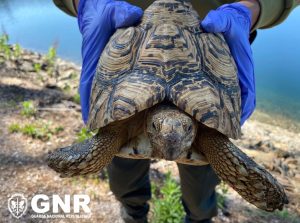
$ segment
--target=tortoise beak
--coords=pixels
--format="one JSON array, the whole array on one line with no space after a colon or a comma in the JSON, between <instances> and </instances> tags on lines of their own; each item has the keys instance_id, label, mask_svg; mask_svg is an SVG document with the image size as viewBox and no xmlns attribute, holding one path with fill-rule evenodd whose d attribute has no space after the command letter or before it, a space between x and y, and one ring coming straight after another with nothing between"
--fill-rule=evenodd
<instances>
[{"instance_id":1,"label":"tortoise beak","mask_svg":"<svg viewBox=\"0 0 300 223\"><path fill-rule=\"evenodd\" d=\"M182 136L180 134L172 132L173 133L165 134L162 136L164 143L164 147L165 149L163 150L164 156L165 159L171 161L178 159L178 157L181 153Z\"/></svg>"}]
</instances>

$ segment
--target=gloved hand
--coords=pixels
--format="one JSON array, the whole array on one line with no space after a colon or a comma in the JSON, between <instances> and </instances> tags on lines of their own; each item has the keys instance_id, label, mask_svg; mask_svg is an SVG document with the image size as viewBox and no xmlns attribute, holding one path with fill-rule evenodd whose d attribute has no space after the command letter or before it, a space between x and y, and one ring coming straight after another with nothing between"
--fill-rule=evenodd
<instances>
[{"instance_id":1,"label":"gloved hand","mask_svg":"<svg viewBox=\"0 0 300 223\"><path fill-rule=\"evenodd\" d=\"M88 119L89 107L89 102L91 87L97 64L100 56L109 39L118 28L120 28L134 25L139 22L143 14L143 10L124 1L104 0L80 0L78 8L78 25L83 38L82 43L82 68L79 89L83 121L86 123Z\"/></svg>"},{"instance_id":2,"label":"gloved hand","mask_svg":"<svg viewBox=\"0 0 300 223\"><path fill-rule=\"evenodd\" d=\"M249 41L249 38L251 26L251 12L247 7L239 3L234 3L232 4L226 4L215 10L210 11L201 23L202 28L207 32L219 33L223 33L224 37L228 44L232 55L236 63L238 71L238 75L241 91L242 112L241 119L241 124L243 124L250 116L254 110L256 105L254 70L252 52Z\"/></svg>"}]
</instances>

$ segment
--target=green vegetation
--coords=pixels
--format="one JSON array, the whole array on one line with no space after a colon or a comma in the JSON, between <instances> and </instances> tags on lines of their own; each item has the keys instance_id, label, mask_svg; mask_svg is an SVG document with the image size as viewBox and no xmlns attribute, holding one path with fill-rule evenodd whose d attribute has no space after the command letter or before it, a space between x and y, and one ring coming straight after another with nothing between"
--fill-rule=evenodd
<instances>
[{"instance_id":1,"label":"green vegetation","mask_svg":"<svg viewBox=\"0 0 300 223\"><path fill-rule=\"evenodd\" d=\"M15 58L19 58L21 54L21 46L18 44L16 44L14 48L14 50L13 54Z\"/></svg>"},{"instance_id":2,"label":"green vegetation","mask_svg":"<svg viewBox=\"0 0 300 223\"><path fill-rule=\"evenodd\" d=\"M293 223L300 222L300 216L295 215L297 214L291 213L290 213L288 209L284 208L284 209L280 211L278 210L275 211L274 214L282 219L288 221L286 222Z\"/></svg>"},{"instance_id":3,"label":"green vegetation","mask_svg":"<svg viewBox=\"0 0 300 223\"><path fill-rule=\"evenodd\" d=\"M5 57L5 59L9 59L11 56L11 48L9 44L8 45L9 37L8 35L4 33L4 35L3 33L0 37L0 53L3 53Z\"/></svg>"},{"instance_id":4,"label":"green vegetation","mask_svg":"<svg viewBox=\"0 0 300 223\"><path fill-rule=\"evenodd\" d=\"M75 79L78 77L78 74L74 72L72 72L69 77L69 78L74 80Z\"/></svg>"},{"instance_id":5,"label":"green vegetation","mask_svg":"<svg viewBox=\"0 0 300 223\"><path fill-rule=\"evenodd\" d=\"M48 51L47 55L46 56L47 61L49 65L53 66L56 58L57 56L57 52L56 47L52 46L51 46Z\"/></svg>"},{"instance_id":6,"label":"green vegetation","mask_svg":"<svg viewBox=\"0 0 300 223\"><path fill-rule=\"evenodd\" d=\"M172 179L170 173L168 173L165 180L164 185L160 188L153 184L152 183L153 205L153 218L151 222L158 223L178 223L183 221L184 215L184 210L181 201L181 194L180 187L174 179Z\"/></svg>"},{"instance_id":7,"label":"green vegetation","mask_svg":"<svg viewBox=\"0 0 300 223\"><path fill-rule=\"evenodd\" d=\"M74 95L72 99L75 103L80 104L80 95L78 93Z\"/></svg>"},{"instance_id":8,"label":"green vegetation","mask_svg":"<svg viewBox=\"0 0 300 223\"><path fill-rule=\"evenodd\" d=\"M37 111L33 103L33 101L24 101L22 104L22 108L21 113L22 115L28 117L35 116Z\"/></svg>"},{"instance_id":9,"label":"green vegetation","mask_svg":"<svg viewBox=\"0 0 300 223\"><path fill-rule=\"evenodd\" d=\"M226 195L228 192L228 186L222 181L220 185L218 185L217 202L217 204L218 208L223 209L225 208L226 196Z\"/></svg>"},{"instance_id":10,"label":"green vegetation","mask_svg":"<svg viewBox=\"0 0 300 223\"><path fill-rule=\"evenodd\" d=\"M94 133L89 131L85 128L82 128L78 134L77 135L77 142L82 142L87 139L91 138L94 134Z\"/></svg>"},{"instance_id":11,"label":"green vegetation","mask_svg":"<svg viewBox=\"0 0 300 223\"><path fill-rule=\"evenodd\" d=\"M47 141L53 136L51 135L56 135L60 132L64 130L64 128L60 126L55 128L54 129L50 128L51 123L35 123L25 124L24 126L20 126L19 124L14 123L9 126L9 132L12 133L21 133L28 136L32 137L34 139L39 139L43 141Z\"/></svg>"},{"instance_id":12,"label":"green vegetation","mask_svg":"<svg viewBox=\"0 0 300 223\"><path fill-rule=\"evenodd\" d=\"M47 69L48 75L52 76L54 72L55 68L55 61L57 57L57 52L56 47L52 46L51 46L48 51L47 56L46 54Z\"/></svg>"},{"instance_id":13,"label":"green vegetation","mask_svg":"<svg viewBox=\"0 0 300 223\"><path fill-rule=\"evenodd\" d=\"M21 128L19 124L11 124L9 127L9 132L12 133L16 133L21 131Z\"/></svg>"},{"instance_id":14,"label":"green vegetation","mask_svg":"<svg viewBox=\"0 0 300 223\"><path fill-rule=\"evenodd\" d=\"M280 211L276 210L275 214L280 217L283 218L288 218L290 214L289 213L287 209L284 209Z\"/></svg>"},{"instance_id":15,"label":"green vegetation","mask_svg":"<svg viewBox=\"0 0 300 223\"><path fill-rule=\"evenodd\" d=\"M250 209L246 209L247 213L248 214L246 214L248 218L253 218L253 216L256 216L262 220L259 222L273 222L292 223L296 223L300 222L300 216L299 216L296 214L289 211L289 210L285 208L281 211L277 210L274 212L267 212L262 210L256 209L252 210Z\"/></svg>"},{"instance_id":16,"label":"green vegetation","mask_svg":"<svg viewBox=\"0 0 300 223\"><path fill-rule=\"evenodd\" d=\"M63 90L65 93L69 93L71 90L71 86L69 84L65 83L63 89Z\"/></svg>"},{"instance_id":17,"label":"green vegetation","mask_svg":"<svg viewBox=\"0 0 300 223\"><path fill-rule=\"evenodd\" d=\"M49 67L53 67L55 62L57 52L56 54L56 47L52 46L51 46L48 51L47 56L46 54L46 59L49 66Z\"/></svg>"},{"instance_id":18,"label":"green vegetation","mask_svg":"<svg viewBox=\"0 0 300 223\"><path fill-rule=\"evenodd\" d=\"M34 63L34 69L36 73L39 73L41 71L41 67L42 67L40 63Z\"/></svg>"},{"instance_id":19,"label":"green vegetation","mask_svg":"<svg viewBox=\"0 0 300 223\"><path fill-rule=\"evenodd\" d=\"M19 58L22 50L20 45L18 44L16 44L12 49L12 46L8 44L9 38L9 36L5 33L0 36L0 53L3 53L5 57L5 59L10 59L13 55L15 58Z\"/></svg>"}]
</instances>

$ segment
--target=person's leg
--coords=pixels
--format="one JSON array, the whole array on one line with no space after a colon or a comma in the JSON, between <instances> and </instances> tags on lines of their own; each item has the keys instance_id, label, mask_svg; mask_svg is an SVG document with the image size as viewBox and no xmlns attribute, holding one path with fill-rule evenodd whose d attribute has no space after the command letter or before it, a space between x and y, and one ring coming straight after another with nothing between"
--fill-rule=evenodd
<instances>
[{"instance_id":1,"label":"person's leg","mask_svg":"<svg viewBox=\"0 0 300 223\"><path fill-rule=\"evenodd\" d=\"M138 160L115 157L111 163L108 167L109 184L112 191L116 197L121 203L123 207L121 211L123 219L127 222L146 222L146 217L149 210L149 206L147 202L151 197L151 191L149 175L150 160Z\"/></svg>"},{"instance_id":2,"label":"person's leg","mask_svg":"<svg viewBox=\"0 0 300 223\"><path fill-rule=\"evenodd\" d=\"M182 197L182 201L184 208L186 212L185 223L207 223L211 222L211 218L217 215L217 205L215 189L216 186L220 181L210 165L200 166L194 166L182 164L178 164L179 171L181 182Z\"/></svg>"}]
</instances>

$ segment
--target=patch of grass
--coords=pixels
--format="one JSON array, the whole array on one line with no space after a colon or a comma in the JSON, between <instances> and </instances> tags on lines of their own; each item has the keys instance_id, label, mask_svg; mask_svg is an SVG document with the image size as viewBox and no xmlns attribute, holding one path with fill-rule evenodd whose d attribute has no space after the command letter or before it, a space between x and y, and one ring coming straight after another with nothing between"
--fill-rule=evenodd
<instances>
[{"instance_id":1,"label":"patch of grass","mask_svg":"<svg viewBox=\"0 0 300 223\"><path fill-rule=\"evenodd\" d=\"M47 141L53 136L51 135L56 135L64 130L64 128L60 126L55 128L54 129L50 127L51 125L51 123L43 123L39 122L41 123L32 123L26 124L23 126L18 125L20 124L11 124L9 127L9 132L12 133L17 133L19 132L23 134L31 137L34 139L39 139L43 141Z\"/></svg>"},{"instance_id":2,"label":"patch of grass","mask_svg":"<svg viewBox=\"0 0 300 223\"><path fill-rule=\"evenodd\" d=\"M287 209L284 209L280 211L277 210L275 213L276 215L282 218L286 218L285 219L289 217L290 215Z\"/></svg>"},{"instance_id":3,"label":"patch of grass","mask_svg":"<svg viewBox=\"0 0 300 223\"><path fill-rule=\"evenodd\" d=\"M35 139L39 139L43 141L48 141L52 136L53 132L50 128L48 124L42 124L41 126L33 124L26 124L22 129L22 133L26 135L30 136Z\"/></svg>"},{"instance_id":4,"label":"patch of grass","mask_svg":"<svg viewBox=\"0 0 300 223\"><path fill-rule=\"evenodd\" d=\"M54 130L54 134L57 134L63 131L64 131L64 127L60 126L56 127Z\"/></svg>"},{"instance_id":5,"label":"patch of grass","mask_svg":"<svg viewBox=\"0 0 300 223\"><path fill-rule=\"evenodd\" d=\"M33 138L37 138L39 134L39 136L43 135L41 133L40 135L37 127L33 124L26 124L22 129L21 127L21 132L26 135L31 136Z\"/></svg>"},{"instance_id":6,"label":"patch of grass","mask_svg":"<svg viewBox=\"0 0 300 223\"><path fill-rule=\"evenodd\" d=\"M4 53L6 59L9 59L11 56L11 48L9 44L8 45L9 37L6 33L5 33L1 35L0 38L0 52L3 53Z\"/></svg>"},{"instance_id":7,"label":"patch of grass","mask_svg":"<svg viewBox=\"0 0 300 223\"><path fill-rule=\"evenodd\" d=\"M1 102L0 103L0 107L3 108L17 108L18 104L16 101L19 99L15 98L13 99L11 99L7 101Z\"/></svg>"},{"instance_id":8,"label":"patch of grass","mask_svg":"<svg viewBox=\"0 0 300 223\"><path fill-rule=\"evenodd\" d=\"M300 216L294 213L289 212L289 210L285 208L281 211L277 210L274 212L268 212L261 210L257 209L252 210L248 210L249 213L247 215L248 218L259 217L261 220L261 222L271 222L290 223L296 223L300 222Z\"/></svg>"},{"instance_id":9,"label":"patch of grass","mask_svg":"<svg viewBox=\"0 0 300 223\"><path fill-rule=\"evenodd\" d=\"M94 133L89 131L85 128L82 128L78 134L77 135L77 142L82 142L87 139L91 138L94 134Z\"/></svg>"},{"instance_id":10,"label":"patch of grass","mask_svg":"<svg viewBox=\"0 0 300 223\"><path fill-rule=\"evenodd\" d=\"M71 79L76 79L78 76L78 74L74 72L72 72L69 77Z\"/></svg>"},{"instance_id":11,"label":"patch of grass","mask_svg":"<svg viewBox=\"0 0 300 223\"><path fill-rule=\"evenodd\" d=\"M76 94L72 97L72 99L75 103L80 104L80 95L78 93Z\"/></svg>"},{"instance_id":12,"label":"patch of grass","mask_svg":"<svg viewBox=\"0 0 300 223\"><path fill-rule=\"evenodd\" d=\"M35 116L37 111L33 103L33 101L24 101L22 104L22 108L21 113L22 115L28 117Z\"/></svg>"},{"instance_id":13,"label":"patch of grass","mask_svg":"<svg viewBox=\"0 0 300 223\"><path fill-rule=\"evenodd\" d=\"M53 65L57 56L57 52L56 47L52 46L51 46L48 51L47 55L46 56L47 62L51 65Z\"/></svg>"},{"instance_id":14,"label":"patch of grass","mask_svg":"<svg viewBox=\"0 0 300 223\"><path fill-rule=\"evenodd\" d=\"M181 201L181 194L180 187L175 180L171 178L171 173L167 173L165 181L162 187L160 188L152 184L153 204L153 218L151 222L156 223L178 223L183 221L184 215L184 210Z\"/></svg>"},{"instance_id":15,"label":"patch of grass","mask_svg":"<svg viewBox=\"0 0 300 223\"><path fill-rule=\"evenodd\" d=\"M36 73L39 73L41 71L42 65L39 63L34 63L34 69Z\"/></svg>"},{"instance_id":16,"label":"patch of grass","mask_svg":"<svg viewBox=\"0 0 300 223\"><path fill-rule=\"evenodd\" d=\"M64 84L63 90L65 93L69 93L71 90L71 86L70 85L66 83L67 84Z\"/></svg>"},{"instance_id":17,"label":"patch of grass","mask_svg":"<svg viewBox=\"0 0 300 223\"><path fill-rule=\"evenodd\" d=\"M278 210L275 211L274 214L282 219L283 219L290 223L295 223L300 222L300 216L295 215L297 214L291 213L290 213L288 209L284 208L284 209L280 211Z\"/></svg>"},{"instance_id":18,"label":"patch of grass","mask_svg":"<svg viewBox=\"0 0 300 223\"><path fill-rule=\"evenodd\" d=\"M217 204L218 208L223 209L225 208L226 196L226 195L228 192L228 186L222 181L220 185L218 187L217 200Z\"/></svg>"},{"instance_id":19,"label":"patch of grass","mask_svg":"<svg viewBox=\"0 0 300 223\"><path fill-rule=\"evenodd\" d=\"M51 46L48 51L47 55L46 55L47 71L48 75L51 76L52 76L55 70L55 61L57 57L57 50L55 46Z\"/></svg>"},{"instance_id":20,"label":"patch of grass","mask_svg":"<svg viewBox=\"0 0 300 223\"><path fill-rule=\"evenodd\" d=\"M14 49L14 50L13 54L15 58L19 58L21 54L21 46L19 44L15 44Z\"/></svg>"},{"instance_id":21,"label":"patch of grass","mask_svg":"<svg viewBox=\"0 0 300 223\"><path fill-rule=\"evenodd\" d=\"M9 127L9 132L11 133L15 133L20 132L21 128L22 127L18 124L11 124Z\"/></svg>"},{"instance_id":22,"label":"patch of grass","mask_svg":"<svg viewBox=\"0 0 300 223\"><path fill-rule=\"evenodd\" d=\"M3 33L0 37L0 48L2 51L3 47L3 46L7 46L8 45L9 37L6 33Z\"/></svg>"}]
</instances>

